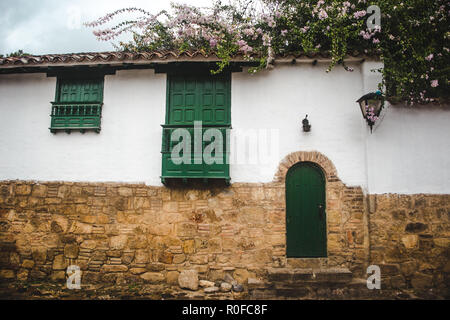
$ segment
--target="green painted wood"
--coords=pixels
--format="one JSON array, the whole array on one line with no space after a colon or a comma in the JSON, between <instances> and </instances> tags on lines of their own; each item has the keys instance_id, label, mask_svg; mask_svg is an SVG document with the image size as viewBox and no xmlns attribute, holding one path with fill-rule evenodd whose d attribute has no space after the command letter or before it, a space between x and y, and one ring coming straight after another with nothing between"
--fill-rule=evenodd
<instances>
[{"instance_id":1,"label":"green painted wood","mask_svg":"<svg viewBox=\"0 0 450 320\"><path fill-rule=\"evenodd\" d=\"M194 121L202 121L204 126L209 124L214 125L230 125L230 74L219 76L203 75L199 76L169 75L168 120L167 124L181 124L192 125Z\"/></svg>"},{"instance_id":2,"label":"green painted wood","mask_svg":"<svg viewBox=\"0 0 450 320\"><path fill-rule=\"evenodd\" d=\"M60 102L65 103L65 102L76 103L86 103L99 102L103 101L103 80L98 79L86 80L68 79L64 79L59 81L58 85L59 85L57 98L56 102Z\"/></svg>"},{"instance_id":3,"label":"green painted wood","mask_svg":"<svg viewBox=\"0 0 450 320\"><path fill-rule=\"evenodd\" d=\"M321 169L312 163L304 162L292 167L288 172L286 178L286 213L287 235L287 257L327 257L327 249L325 197L325 181L323 173Z\"/></svg>"},{"instance_id":4,"label":"green painted wood","mask_svg":"<svg viewBox=\"0 0 450 320\"><path fill-rule=\"evenodd\" d=\"M51 124L50 129L52 133L58 130L80 130L93 129L99 133L101 126L101 116L103 96L103 79L82 79L76 78L58 79L57 84L57 88L55 98L56 102L52 102Z\"/></svg>"},{"instance_id":5,"label":"green painted wood","mask_svg":"<svg viewBox=\"0 0 450 320\"><path fill-rule=\"evenodd\" d=\"M229 180L228 150L226 148L227 131L230 127L231 119L231 74L216 76L204 74L197 75L176 74L168 75L167 86L167 92L166 123L163 127L162 160L162 179L169 178L221 178ZM202 121L203 133L210 128L218 129L222 134L224 146L222 163L206 164L202 158L202 164L195 164L193 155L191 164L174 164L171 160L171 151L178 142L170 142L171 133L178 128L186 128L191 134L191 151L194 152L194 138L193 129L194 121ZM206 148L209 142L202 142L202 151Z\"/></svg>"},{"instance_id":6,"label":"green painted wood","mask_svg":"<svg viewBox=\"0 0 450 320\"><path fill-rule=\"evenodd\" d=\"M101 118L102 104L85 104L63 103L52 103L51 124L50 129L52 132L56 130L75 129L77 130L82 129L100 129L101 123Z\"/></svg>"},{"instance_id":7,"label":"green painted wood","mask_svg":"<svg viewBox=\"0 0 450 320\"><path fill-rule=\"evenodd\" d=\"M194 164L194 157L191 158L191 164L176 164L171 161L171 152L174 146L178 144L178 142L169 141L172 133L177 128L165 128L163 131L162 167L163 177L166 178L218 178L229 179L229 165L227 164L226 157L227 152L225 142L223 150L222 164L216 163L208 164L203 161L199 164ZM224 127L215 127L222 133L222 137L226 137L228 128ZM192 138L194 136L194 129L191 127L186 129L191 133ZM194 139L191 139L191 150L193 153L194 147ZM202 150L210 143L208 142L202 142ZM202 128L202 134L207 130L211 128Z\"/></svg>"}]
</instances>

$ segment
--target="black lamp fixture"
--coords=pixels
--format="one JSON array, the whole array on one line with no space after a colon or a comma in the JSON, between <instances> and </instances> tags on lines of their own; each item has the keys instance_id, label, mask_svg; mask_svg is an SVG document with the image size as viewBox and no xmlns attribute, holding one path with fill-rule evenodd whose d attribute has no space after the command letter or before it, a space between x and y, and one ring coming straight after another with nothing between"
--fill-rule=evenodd
<instances>
[{"instance_id":1,"label":"black lamp fixture","mask_svg":"<svg viewBox=\"0 0 450 320\"><path fill-rule=\"evenodd\" d=\"M311 129L311 125L309 124L309 120L307 119L308 115L305 115L307 116L303 119L302 123L303 127L303 131L305 132L309 132Z\"/></svg>"},{"instance_id":2,"label":"black lamp fixture","mask_svg":"<svg viewBox=\"0 0 450 320\"><path fill-rule=\"evenodd\" d=\"M370 127L372 133L372 128L376 121L377 121L384 104L382 93L378 90L379 91L369 93L363 96L357 100L360 106L362 114L364 118L367 122Z\"/></svg>"}]
</instances>

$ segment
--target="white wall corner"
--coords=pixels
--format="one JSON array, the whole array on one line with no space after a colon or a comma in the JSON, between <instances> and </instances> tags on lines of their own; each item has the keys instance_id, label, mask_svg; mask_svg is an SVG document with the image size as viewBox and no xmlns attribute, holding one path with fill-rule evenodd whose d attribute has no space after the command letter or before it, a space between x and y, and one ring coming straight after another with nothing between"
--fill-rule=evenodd
<instances>
[{"instance_id":1,"label":"white wall corner","mask_svg":"<svg viewBox=\"0 0 450 320\"><path fill-rule=\"evenodd\" d=\"M382 80L382 76L381 72L375 71L383 67L383 63L379 61L373 61L369 60L362 63L363 92L362 95L371 92L378 90L378 85Z\"/></svg>"}]
</instances>

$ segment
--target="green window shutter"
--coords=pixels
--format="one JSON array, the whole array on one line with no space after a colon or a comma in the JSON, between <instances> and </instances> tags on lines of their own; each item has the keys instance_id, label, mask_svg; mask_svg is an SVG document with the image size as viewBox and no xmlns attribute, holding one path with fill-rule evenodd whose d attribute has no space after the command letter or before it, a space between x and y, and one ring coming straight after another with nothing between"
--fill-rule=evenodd
<instances>
[{"instance_id":1,"label":"green window shutter","mask_svg":"<svg viewBox=\"0 0 450 320\"><path fill-rule=\"evenodd\" d=\"M58 79L56 93L56 101L52 103L51 124L50 131L54 133L59 130L63 130L69 133L72 130L79 130L83 132L86 130L94 130L99 133L101 126L101 114L103 102L103 79Z\"/></svg>"},{"instance_id":2,"label":"green window shutter","mask_svg":"<svg viewBox=\"0 0 450 320\"><path fill-rule=\"evenodd\" d=\"M59 83L58 98L58 102L71 102L69 103L77 102L82 103L97 102L101 102L103 99L103 80L99 79L95 80L73 80L68 79L64 80L60 80Z\"/></svg>"},{"instance_id":3,"label":"green window shutter","mask_svg":"<svg viewBox=\"0 0 450 320\"><path fill-rule=\"evenodd\" d=\"M168 103L169 103L167 124L178 125L192 125L194 121L202 121L203 125L230 126L230 75L217 77L211 76L180 76L170 76L169 83L169 96Z\"/></svg>"},{"instance_id":4,"label":"green window shutter","mask_svg":"<svg viewBox=\"0 0 450 320\"><path fill-rule=\"evenodd\" d=\"M228 131L231 127L231 73L219 76L207 75L168 75L166 122L163 126L162 177L163 182L168 178L183 178L224 179L229 182L229 166L227 159L228 152L226 145ZM221 132L223 143L223 154L222 163L206 164L202 158L201 164L194 164L194 121L202 121L202 136L207 129L214 128ZM170 141L172 132L179 128L187 129L191 134L191 140L192 164L175 164L171 159L171 151L179 143ZM202 151L211 143L202 141Z\"/></svg>"}]
</instances>

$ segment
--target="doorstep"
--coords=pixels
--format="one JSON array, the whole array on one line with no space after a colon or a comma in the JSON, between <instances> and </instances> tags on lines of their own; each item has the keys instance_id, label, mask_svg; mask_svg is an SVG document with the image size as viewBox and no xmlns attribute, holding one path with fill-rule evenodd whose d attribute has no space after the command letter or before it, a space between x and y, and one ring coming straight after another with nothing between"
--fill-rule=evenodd
<instances>
[{"instance_id":1,"label":"doorstep","mask_svg":"<svg viewBox=\"0 0 450 320\"><path fill-rule=\"evenodd\" d=\"M346 268L325 268L321 269L305 268L267 268L267 280L274 283L281 282L288 284L313 283L350 283L353 278L352 272Z\"/></svg>"}]
</instances>

